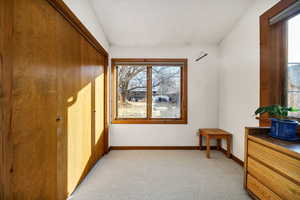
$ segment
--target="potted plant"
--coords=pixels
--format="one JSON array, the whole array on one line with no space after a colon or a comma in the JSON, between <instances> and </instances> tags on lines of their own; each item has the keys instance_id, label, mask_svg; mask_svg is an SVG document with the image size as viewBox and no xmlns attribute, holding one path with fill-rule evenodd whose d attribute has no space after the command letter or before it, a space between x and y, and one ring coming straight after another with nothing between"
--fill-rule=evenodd
<instances>
[{"instance_id":1,"label":"potted plant","mask_svg":"<svg viewBox=\"0 0 300 200\"><path fill-rule=\"evenodd\" d=\"M288 112L298 112L300 111L298 108L290 107L286 107L278 105L273 105L269 106L263 107L258 108L255 112L255 115L266 113L268 113L271 118L271 130L270 134L272 137L290 141L295 141L300 139L297 135L297 127L298 123L297 121L288 119Z\"/></svg>"}]
</instances>

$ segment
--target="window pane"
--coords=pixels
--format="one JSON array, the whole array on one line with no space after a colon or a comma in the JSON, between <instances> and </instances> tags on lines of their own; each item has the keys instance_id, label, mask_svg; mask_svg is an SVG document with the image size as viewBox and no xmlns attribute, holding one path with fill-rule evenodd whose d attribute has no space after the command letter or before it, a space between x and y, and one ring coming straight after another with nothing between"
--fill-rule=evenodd
<instances>
[{"instance_id":1,"label":"window pane","mask_svg":"<svg viewBox=\"0 0 300 200\"><path fill-rule=\"evenodd\" d=\"M118 87L117 94L118 99L117 100L117 118L146 118L147 116L147 66L117 66L117 73L118 78L117 87Z\"/></svg>"},{"instance_id":2,"label":"window pane","mask_svg":"<svg viewBox=\"0 0 300 200\"><path fill-rule=\"evenodd\" d=\"M181 67L177 66L153 66L152 69L152 118L181 118L181 110L180 112L181 104Z\"/></svg>"},{"instance_id":3,"label":"window pane","mask_svg":"<svg viewBox=\"0 0 300 200\"><path fill-rule=\"evenodd\" d=\"M297 15L288 21L288 59L287 88L288 92L287 97L287 102L288 106L293 106L299 108L300 108L300 15ZM300 117L300 113L291 113L288 115L296 117Z\"/></svg>"}]
</instances>

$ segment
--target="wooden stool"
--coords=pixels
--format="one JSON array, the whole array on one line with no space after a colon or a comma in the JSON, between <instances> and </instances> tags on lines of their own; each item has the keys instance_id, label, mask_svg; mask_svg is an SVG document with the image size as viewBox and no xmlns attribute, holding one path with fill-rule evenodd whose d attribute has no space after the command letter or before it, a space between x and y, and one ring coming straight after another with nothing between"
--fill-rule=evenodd
<instances>
[{"instance_id":1,"label":"wooden stool","mask_svg":"<svg viewBox=\"0 0 300 200\"><path fill-rule=\"evenodd\" d=\"M221 129L199 129L199 140L200 150L204 149L203 148L202 143L202 136L205 136L206 138L206 154L207 158L210 158L210 139L213 138L217 139L217 150L221 150L221 139L226 139L227 141L227 157L230 158L231 156L231 150L232 134L229 133Z\"/></svg>"}]
</instances>

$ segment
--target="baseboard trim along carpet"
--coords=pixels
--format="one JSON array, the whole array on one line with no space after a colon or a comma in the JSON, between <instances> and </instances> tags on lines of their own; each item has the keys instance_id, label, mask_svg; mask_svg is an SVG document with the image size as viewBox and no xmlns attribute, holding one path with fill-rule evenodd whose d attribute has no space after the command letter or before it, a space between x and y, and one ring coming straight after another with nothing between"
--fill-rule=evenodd
<instances>
[{"instance_id":1,"label":"baseboard trim along carpet","mask_svg":"<svg viewBox=\"0 0 300 200\"><path fill-rule=\"evenodd\" d=\"M112 146L111 145L110 150L198 150L200 149L199 146ZM215 148L217 147L213 147L211 148Z\"/></svg>"},{"instance_id":2,"label":"baseboard trim along carpet","mask_svg":"<svg viewBox=\"0 0 300 200\"><path fill-rule=\"evenodd\" d=\"M232 154L231 155L231 159L241 166L244 167L244 162ZM222 151L225 155L226 153L228 151L222 148L221 149L221 153Z\"/></svg>"},{"instance_id":3,"label":"baseboard trim along carpet","mask_svg":"<svg viewBox=\"0 0 300 200\"><path fill-rule=\"evenodd\" d=\"M199 146L111 146L109 149L109 151L114 150L200 150L200 148ZM231 155L231 159L241 166L243 167L244 166L244 162L232 154ZM210 149L212 150L216 150L217 148L217 146L211 146ZM226 153L226 150L222 148L221 148L220 152ZM206 146L202 146L202 148L201 150L206 150Z\"/></svg>"}]
</instances>

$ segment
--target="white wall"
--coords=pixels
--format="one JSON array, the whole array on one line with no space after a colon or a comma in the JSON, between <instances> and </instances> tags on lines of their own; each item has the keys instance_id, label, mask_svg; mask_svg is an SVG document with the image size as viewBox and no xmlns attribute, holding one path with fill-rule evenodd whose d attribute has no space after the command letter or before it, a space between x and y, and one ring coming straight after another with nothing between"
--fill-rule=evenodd
<instances>
[{"instance_id":1,"label":"white wall","mask_svg":"<svg viewBox=\"0 0 300 200\"><path fill-rule=\"evenodd\" d=\"M109 44L105 35L102 27L98 19L95 14L94 10L89 1L90 0L63 0L66 4L85 26L98 41L108 53L109 51Z\"/></svg>"},{"instance_id":2,"label":"white wall","mask_svg":"<svg viewBox=\"0 0 300 200\"><path fill-rule=\"evenodd\" d=\"M112 46L111 49L111 58L188 58L188 125L151 125L143 124L139 125L135 124L111 124L110 139L111 146L194 146L198 145L198 138L196 134L199 127L203 128L218 127L218 70L218 51L216 46L197 46L191 46L171 47L128 48ZM194 60L202 49L210 54L206 58L196 63Z\"/></svg>"},{"instance_id":3,"label":"white wall","mask_svg":"<svg viewBox=\"0 0 300 200\"><path fill-rule=\"evenodd\" d=\"M220 56L221 61L220 76L219 127L233 133L233 154L243 160L244 156L244 126L257 126L258 122L252 114L259 105L259 16L272 6L278 2L278 0L257 0L245 14L233 29L221 43L220 46Z\"/></svg>"},{"instance_id":4,"label":"white wall","mask_svg":"<svg viewBox=\"0 0 300 200\"><path fill-rule=\"evenodd\" d=\"M114 46L110 47L100 24L89 1L83 0L64 0L65 2L102 45L106 50L111 52L111 57L116 58L189 58L188 69L188 125L137 125L115 124L110 126L110 146L191 146L198 145L198 138L196 134L198 128L203 128L218 127L233 133L233 154L243 160L244 154L244 126L257 126L258 122L252 115L253 111L259 106L259 16L266 10L280 0L256 0L244 15L233 28L231 32L223 39L219 46L210 45L182 46L131 48L120 47ZM207 51L210 55L197 63L193 61L201 50Z\"/></svg>"}]
</instances>

